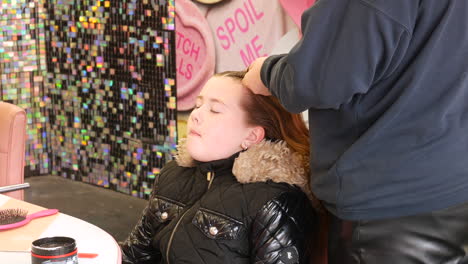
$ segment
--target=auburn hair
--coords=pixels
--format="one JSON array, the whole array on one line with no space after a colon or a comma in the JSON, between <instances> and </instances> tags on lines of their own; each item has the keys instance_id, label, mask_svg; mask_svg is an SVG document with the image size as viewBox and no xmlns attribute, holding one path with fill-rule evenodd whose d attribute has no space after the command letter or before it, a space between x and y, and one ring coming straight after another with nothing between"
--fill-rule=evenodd
<instances>
[{"instance_id":1,"label":"auburn hair","mask_svg":"<svg viewBox=\"0 0 468 264\"><path fill-rule=\"evenodd\" d=\"M289 112L282 106L277 98L272 96L265 96L252 93L249 89L245 89L248 96L243 97L243 101L241 102L241 106L246 113L246 120L249 125L257 125L263 127L265 131L265 139L272 141L284 140L290 148L304 157L304 166L309 172L309 156L310 152L309 145L309 134L308 129L301 114L294 114ZM213 75L219 77L229 77L241 81L245 75L246 71L226 71Z\"/></svg>"}]
</instances>

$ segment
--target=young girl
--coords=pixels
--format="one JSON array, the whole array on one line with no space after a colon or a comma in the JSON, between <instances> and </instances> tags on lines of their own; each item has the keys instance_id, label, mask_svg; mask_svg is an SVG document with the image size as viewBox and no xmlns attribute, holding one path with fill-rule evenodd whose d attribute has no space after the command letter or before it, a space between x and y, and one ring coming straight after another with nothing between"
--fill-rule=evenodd
<instances>
[{"instance_id":1,"label":"young girl","mask_svg":"<svg viewBox=\"0 0 468 264\"><path fill-rule=\"evenodd\" d=\"M321 246L313 243L318 229L318 216L304 192L308 193L308 161L309 151L308 132L300 115L291 114L282 108L275 98L252 94L241 82L245 72L225 72L214 76L207 82L197 99L195 108L189 117L187 139L180 142L176 159L165 166L156 181L147 207L142 217L128 238L122 245L123 263L309 263L311 253Z\"/></svg>"}]
</instances>

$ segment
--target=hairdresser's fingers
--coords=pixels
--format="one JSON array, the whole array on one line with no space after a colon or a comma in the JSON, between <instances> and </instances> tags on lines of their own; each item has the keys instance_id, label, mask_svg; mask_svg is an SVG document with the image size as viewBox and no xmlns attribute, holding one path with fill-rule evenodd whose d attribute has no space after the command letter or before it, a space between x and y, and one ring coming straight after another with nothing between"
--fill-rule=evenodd
<instances>
[{"instance_id":1,"label":"hairdresser's fingers","mask_svg":"<svg viewBox=\"0 0 468 264\"><path fill-rule=\"evenodd\" d=\"M249 67L245 76L243 79L242 83L254 93L268 96L272 94L270 92L268 89L263 83L261 80L260 75L261 68L263 64L263 63L267 57L260 57L255 60Z\"/></svg>"}]
</instances>

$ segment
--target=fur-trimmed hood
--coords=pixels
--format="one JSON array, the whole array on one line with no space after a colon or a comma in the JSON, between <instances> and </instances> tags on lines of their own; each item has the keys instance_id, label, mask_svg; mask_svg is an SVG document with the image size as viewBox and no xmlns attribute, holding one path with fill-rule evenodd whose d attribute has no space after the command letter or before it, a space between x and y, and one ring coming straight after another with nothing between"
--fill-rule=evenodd
<instances>
[{"instance_id":1,"label":"fur-trimmed hood","mask_svg":"<svg viewBox=\"0 0 468 264\"><path fill-rule=\"evenodd\" d=\"M279 183L282 182L298 186L309 195L308 186L308 173L304 167L304 157L298 153L291 150L284 141L271 142L265 140L257 144L252 146L248 149L240 153L234 162L232 171L234 175L240 183L246 183L265 182L269 180ZM196 163L187 151L186 146L186 139L181 139L177 148L177 154L175 158L179 166L186 167L195 167Z\"/></svg>"}]
</instances>

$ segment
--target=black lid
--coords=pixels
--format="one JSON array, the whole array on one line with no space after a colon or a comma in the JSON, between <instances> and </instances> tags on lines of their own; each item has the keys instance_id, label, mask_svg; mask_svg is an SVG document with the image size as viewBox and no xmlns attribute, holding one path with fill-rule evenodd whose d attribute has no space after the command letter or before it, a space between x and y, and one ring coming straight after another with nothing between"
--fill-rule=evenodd
<instances>
[{"instance_id":1,"label":"black lid","mask_svg":"<svg viewBox=\"0 0 468 264\"><path fill-rule=\"evenodd\" d=\"M74 239L69 237L60 237L48 237L39 239L32 242L31 250L33 254L44 256L57 256L67 254L73 252L76 248L76 244Z\"/></svg>"}]
</instances>

